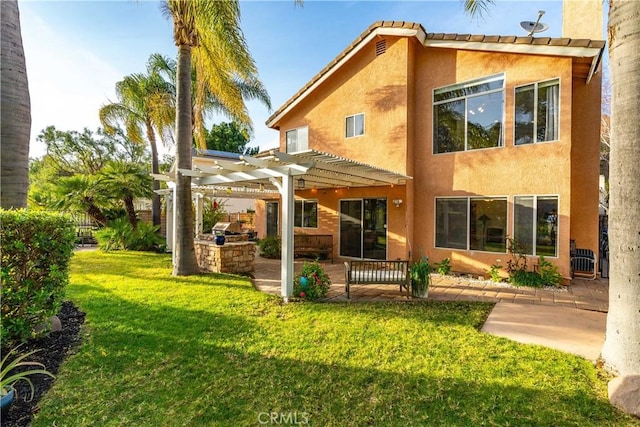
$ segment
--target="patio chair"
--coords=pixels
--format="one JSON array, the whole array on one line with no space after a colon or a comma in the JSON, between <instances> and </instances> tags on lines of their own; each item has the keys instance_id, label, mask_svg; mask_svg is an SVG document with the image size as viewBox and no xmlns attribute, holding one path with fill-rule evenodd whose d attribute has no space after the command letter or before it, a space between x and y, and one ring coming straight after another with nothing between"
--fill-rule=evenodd
<instances>
[{"instance_id":1,"label":"patio chair","mask_svg":"<svg viewBox=\"0 0 640 427\"><path fill-rule=\"evenodd\" d=\"M571 277L573 279L576 275L589 278L590 280L594 280L597 276L597 259L595 253L591 249L579 248L575 248L575 241L571 240L570 249Z\"/></svg>"}]
</instances>

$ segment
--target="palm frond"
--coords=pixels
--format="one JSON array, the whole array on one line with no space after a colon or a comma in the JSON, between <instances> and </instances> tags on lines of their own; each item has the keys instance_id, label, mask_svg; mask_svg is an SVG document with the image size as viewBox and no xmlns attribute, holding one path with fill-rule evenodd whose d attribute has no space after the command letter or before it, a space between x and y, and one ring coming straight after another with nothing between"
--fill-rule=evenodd
<instances>
[{"instance_id":1,"label":"palm frond","mask_svg":"<svg viewBox=\"0 0 640 427\"><path fill-rule=\"evenodd\" d=\"M489 12L489 6L495 4L493 0L464 0L464 7L465 11L472 17L479 19L484 17L484 14Z\"/></svg>"}]
</instances>

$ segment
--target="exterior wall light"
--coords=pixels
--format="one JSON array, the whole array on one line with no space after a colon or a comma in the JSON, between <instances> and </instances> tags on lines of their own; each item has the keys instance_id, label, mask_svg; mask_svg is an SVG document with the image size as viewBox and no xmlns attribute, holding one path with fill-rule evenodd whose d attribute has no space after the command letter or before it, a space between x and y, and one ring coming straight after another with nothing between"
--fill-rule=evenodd
<instances>
[{"instance_id":1,"label":"exterior wall light","mask_svg":"<svg viewBox=\"0 0 640 427\"><path fill-rule=\"evenodd\" d=\"M401 199L393 199L392 201L394 205L398 208L400 207L400 206L403 202L403 200Z\"/></svg>"},{"instance_id":2,"label":"exterior wall light","mask_svg":"<svg viewBox=\"0 0 640 427\"><path fill-rule=\"evenodd\" d=\"M297 180L298 188L300 189L304 189L305 187L305 180L301 178Z\"/></svg>"}]
</instances>

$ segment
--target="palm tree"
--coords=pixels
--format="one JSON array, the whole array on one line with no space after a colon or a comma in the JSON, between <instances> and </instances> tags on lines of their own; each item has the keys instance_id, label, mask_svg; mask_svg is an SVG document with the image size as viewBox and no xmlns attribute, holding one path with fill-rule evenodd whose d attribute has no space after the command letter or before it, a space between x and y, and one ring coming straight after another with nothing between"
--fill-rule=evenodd
<instances>
[{"instance_id":1,"label":"palm tree","mask_svg":"<svg viewBox=\"0 0 640 427\"><path fill-rule=\"evenodd\" d=\"M0 33L0 97L2 101L0 134L0 179L2 183L0 187L0 206L6 208L21 208L26 207L28 184L28 161L31 123L30 100L21 31L18 6L16 0L0 1L1 28Z\"/></svg>"},{"instance_id":2,"label":"palm tree","mask_svg":"<svg viewBox=\"0 0 640 427\"><path fill-rule=\"evenodd\" d=\"M96 180L94 175L79 174L71 176L59 178L55 183L51 201L48 207L56 210L65 211L86 212L90 217L94 221L101 226L107 226L107 219L100 206L103 206L106 200L97 187Z\"/></svg>"},{"instance_id":3,"label":"palm tree","mask_svg":"<svg viewBox=\"0 0 640 427\"><path fill-rule=\"evenodd\" d=\"M116 132L118 122L124 123L127 135L131 140L137 143L145 143L145 137L149 144L152 156L152 173L159 174L159 163L156 136L157 134L163 142L171 141L172 137L170 130L175 118L175 111L173 85L165 80L160 74L154 71L151 60L155 55L151 56L148 68L148 74L134 74L127 76L115 85L118 102L105 105L100 109L99 114L101 122L107 132L112 134ZM161 221L160 204L160 195L152 193L152 219L154 225L159 225ZM153 191L159 190L159 181L153 181Z\"/></svg>"},{"instance_id":4,"label":"palm tree","mask_svg":"<svg viewBox=\"0 0 640 427\"><path fill-rule=\"evenodd\" d=\"M241 116L247 112L244 102L235 84L236 79L250 79L257 74L257 69L250 55L239 24L240 10L238 1L176 0L168 0L163 6L164 13L173 20L174 40L178 50L176 83L176 161L178 169L191 169L192 159L193 123L196 129L200 128L198 118L204 110L207 94L211 94L234 115ZM173 275L189 275L197 272L197 264L195 258L191 193L191 178L176 171L176 198L174 202L176 211L175 260ZM193 105L191 89L192 61L197 77L198 75Z\"/></svg>"},{"instance_id":5,"label":"palm tree","mask_svg":"<svg viewBox=\"0 0 640 427\"><path fill-rule=\"evenodd\" d=\"M623 375L640 375L640 233L637 227L640 222L640 163L636 160L640 159L640 107L638 103L640 96L640 31L640 3L636 0L609 0L608 28L611 84L612 84L609 197L609 238L610 258L609 305L605 338L601 356L608 368ZM476 10L486 10L490 0L464 0L466 10L472 13ZM639 401L636 394L636 406Z\"/></svg>"},{"instance_id":6,"label":"palm tree","mask_svg":"<svg viewBox=\"0 0 640 427\"><path fill-rule=\"evenodd\" d=\"M199 83L197 72L194 66L191 73L192 117L192 130L196 144L201 148L206 148L206 130L204 126L205 119L209 113L217 113L223 115L237 123L250 134L253 129L251 120L245 107L239 113L228 108L215 94ZM236 75L232 82L232 89L245 101L256 100L261 101L270 111L271 107L270 98L264 86L257 76L252 75L248 78L243 79ZM149 60L149 72L155 72L164 76L175 85L176 77L176 62L158 54L153 54ZM199 90L205 92L199 94Z\"/></svg>"},{"instance_id":7,"label":"palm tree","mask_svg":"<svg viewBox=\"0 0 640 427\"><path fill-rule=\"evenodd\" d=\"M97 182L97 186L100 192L110 198L118 198L122 200L127 214L128 219L133 228L136 229L138 220L136 214L133 202L135 198L149 197L153 194L152 185L152 180L147 171L143 170L139 164L121 161L113 161L108 163L98 176Z\"/></svg>"},{"instance_id":8,"label":"palm tree","mask_svg":"<svg viewBox=\"0 0 640 427\"><path fill-rule=\"evenodd\" d=\"M640 374L640 231L638 227L640 223L640 136L640 107L638 103L640 96L640 31L640 2L633 0L611 0L608 19L610 70L612 89L609 188L609 237L610 245L609 311L607 317L606 337L601 355L608 366L623 375Z\"/></svg>"}]
</instances>

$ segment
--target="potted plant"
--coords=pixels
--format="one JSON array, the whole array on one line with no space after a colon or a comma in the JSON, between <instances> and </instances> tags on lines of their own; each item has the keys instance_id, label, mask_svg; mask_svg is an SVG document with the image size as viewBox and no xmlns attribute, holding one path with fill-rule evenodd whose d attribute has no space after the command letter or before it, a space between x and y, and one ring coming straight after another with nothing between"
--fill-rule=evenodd
<instances>
[{"instance_id":1,"label":"potted plant","mask_svg":"<svg viewBox=\"0 0 640 427\"><path fill-rule=\"evenodd\" d=\"M431 272L431 267L426 256L424 254L419 260L413 263L410 270L412 296L419 298L427 298L428 294L428 290L431 280L430 274Z\"/></svg>"},{"instance_id":2,"label":"potted plant","mask_svg":"<svg viewBox=\"0 0 640 427\"><path fill-rule=\"evenodd\" d=\"M331 285L331 281L317 260L312 263L305 262L300 272L295 276L294 280L293 295L299 298L312 301L326 296Z\"/></svg>"},{"instance_id":3,"label":"potted plant","mask_svg":"<svg viewBox=\"0 0 640 427\"><path fill-rule=\"evenodd\" d=\"M34 394L34 387L29 376L35 374L43 374L55 378L55 376L46 370L44 365L38 362L25 361L25 359L40 350L35 350L19 356L17 352L18 347L8 352L3 358L0 364L0 398L1 414L3 419L7 416L8 411L16 396L14 385L21 380L25 381L29 384L31 391L31 395L30 399L32 399ZM12 372L17 368L23 367L37 367L37 369L29 369L17 372Z\"/></svg>"}]
</instances>

